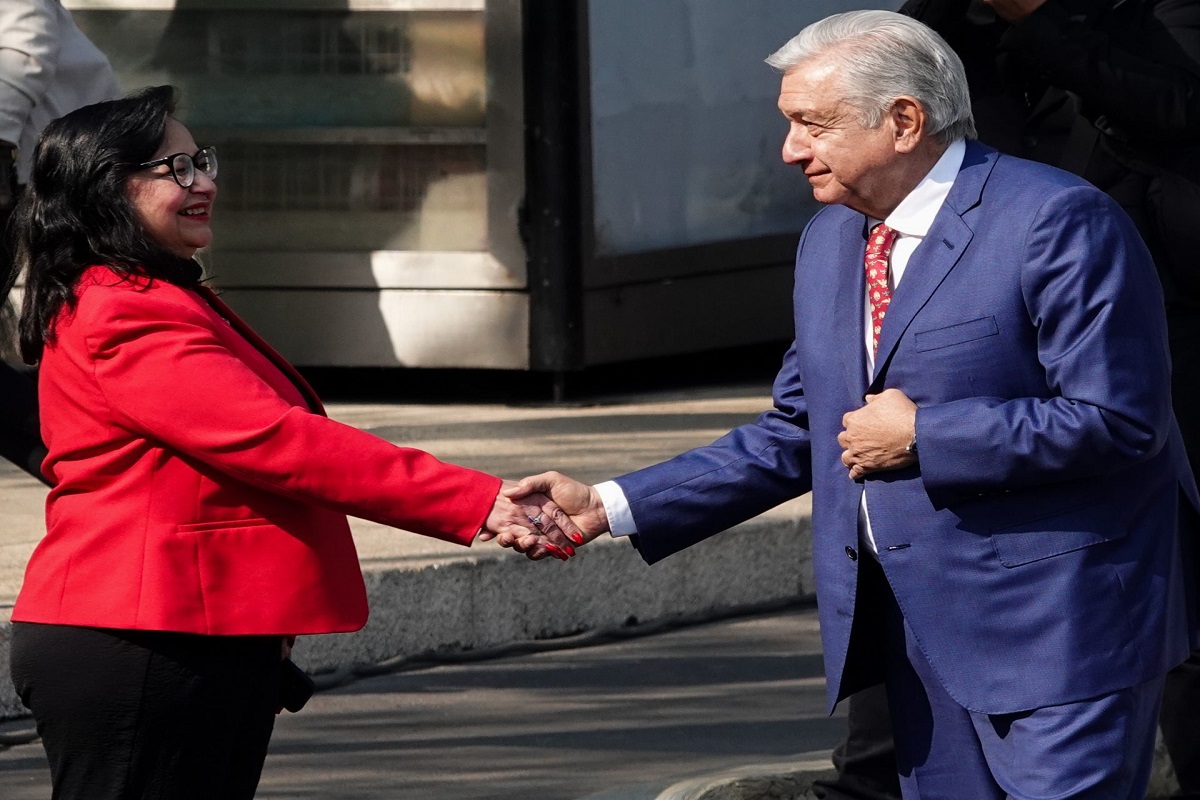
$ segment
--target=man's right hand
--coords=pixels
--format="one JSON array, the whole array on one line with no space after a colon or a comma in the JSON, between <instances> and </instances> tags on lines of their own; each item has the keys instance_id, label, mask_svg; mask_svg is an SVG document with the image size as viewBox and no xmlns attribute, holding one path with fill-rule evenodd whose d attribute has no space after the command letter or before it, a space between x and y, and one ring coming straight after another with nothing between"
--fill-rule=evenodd
<instances>
[{"instance_id":1,"label":"man's right hand","mask_svg":"<svg viewBox=\"0 0 1200 800\"><path fill-rule=\"evenodd\" d=\"M501 493L514 499L539 492L549 497L571 520L583 535L583 541L576 544L586 544L609 530L610 526L601 498L595 488L557 472L552 471L522 479L516 486L504 489Z\"/></svg>"}]
</instances>

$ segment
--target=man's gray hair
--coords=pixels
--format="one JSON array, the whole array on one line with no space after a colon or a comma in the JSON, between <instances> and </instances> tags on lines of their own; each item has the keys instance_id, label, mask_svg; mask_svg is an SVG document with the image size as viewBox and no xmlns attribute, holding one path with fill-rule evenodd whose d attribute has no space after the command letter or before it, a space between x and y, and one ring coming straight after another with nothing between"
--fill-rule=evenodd
<instances>
[{"instance_id":1,"label":"man's gray hair","mask_svg":"<svg viewBox=\"0 0 1200 800\"><path fill-rule=\"evenodd\" d=\"M947 144L962 139L976 137L966 77L961 60L941 38L926 26L909 17L889 11L869 10L848 12L831 16L809 25L766 60L771 67L786 74L817 57L828 58L836 63L845 95L841 99L859 111L861 123L868 128L876 128L897 97L906 95L917 98L926 110L929 134Z\"/></svg>"}]
</instances>

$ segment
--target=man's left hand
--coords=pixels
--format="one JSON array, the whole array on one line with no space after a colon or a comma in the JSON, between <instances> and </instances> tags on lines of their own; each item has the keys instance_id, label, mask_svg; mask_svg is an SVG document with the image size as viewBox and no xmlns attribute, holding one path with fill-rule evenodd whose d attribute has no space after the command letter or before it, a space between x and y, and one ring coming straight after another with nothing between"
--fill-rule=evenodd
<instances>
[{"instance_id":1,"label":"man's left hand","mask_svg":"<svg viewBox=\"0 0 1200 800\"><path fill-rule=\"evenodd\" d=\"M849 470L850 478L856 480L872 472L900 469L915 464L918 455L909 449L914 439L917 406L902 392L896 389L888 389L877 395L866 395L866 406L843 416L843 430L837 438L843 449L842 462Z\"/></svg>"},{"instance_id":2,"label":"man's left hand","mask_svg":"<svg viewBox=\"0 0 1200 800\"><path fill-rule=\"evenodd\" d=\"M1024 20L1048 0L982 0L985 4L991 7L999 17L1010 23L1018 23Z\"/></svg>"}]
</instances>

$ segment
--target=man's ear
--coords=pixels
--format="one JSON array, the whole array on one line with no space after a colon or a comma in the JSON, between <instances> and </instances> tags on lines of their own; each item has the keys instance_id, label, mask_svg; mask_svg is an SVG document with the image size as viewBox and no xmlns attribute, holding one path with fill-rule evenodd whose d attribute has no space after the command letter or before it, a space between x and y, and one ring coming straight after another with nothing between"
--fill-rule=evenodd
<instances>
[{"instance_id":1,"label":"man's ear","mask_svg":"<svg viewBox=\"0 0 1200 800\"><path fill-rule=\"evenodd\" d=\"M926 114L923 104L918 100L910 96L901 96L894 101L887 113L892 127L896 152L901 153L912 152L925 137Z\"/></svg>"}]
</instances>

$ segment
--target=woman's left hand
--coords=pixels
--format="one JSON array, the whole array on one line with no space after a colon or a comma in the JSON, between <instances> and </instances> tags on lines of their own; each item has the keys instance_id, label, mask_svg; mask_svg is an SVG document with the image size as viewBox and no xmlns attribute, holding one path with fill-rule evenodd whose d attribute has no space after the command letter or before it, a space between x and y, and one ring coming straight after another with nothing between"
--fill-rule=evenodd
<instances>
[{"instance_id":1,"label":"woman's left hand","mask_svg":"<svg viewBox=\"0 0 1200 800\"><path fill-rule=\"evenodd\" d=\"M578 528L556 504L543 494L537 493L514 500L499 492L479 538L482 541L495 540L504 547L509 547L523 553L533 561L552 556L564 561L574 554L573 542L583 542L583 537ZM502 489L511 488L517 484L513 481L503 481Z\"/></svg>"}]
</instances>

